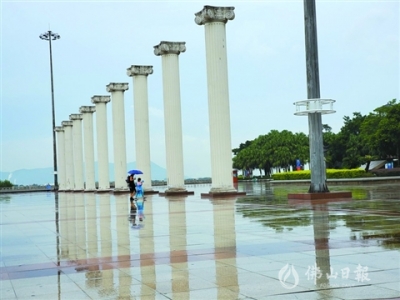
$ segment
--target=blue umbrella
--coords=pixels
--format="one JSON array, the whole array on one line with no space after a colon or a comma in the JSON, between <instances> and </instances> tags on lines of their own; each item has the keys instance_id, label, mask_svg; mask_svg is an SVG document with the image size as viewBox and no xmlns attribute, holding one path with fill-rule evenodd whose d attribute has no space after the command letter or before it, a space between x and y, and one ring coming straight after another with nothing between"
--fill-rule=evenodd
<instances>
[{"instance_id":1,"label":"blue umbrella","mask_svg":"<svg viewBox=\"0 0 400 300\"><path fill-rule=\"evenodd\" d=\"M128 171L128 174L132 175L139 174L143 174L143 172L142 171L133 169L133 170Z\"/></svg>"}]
</instances>

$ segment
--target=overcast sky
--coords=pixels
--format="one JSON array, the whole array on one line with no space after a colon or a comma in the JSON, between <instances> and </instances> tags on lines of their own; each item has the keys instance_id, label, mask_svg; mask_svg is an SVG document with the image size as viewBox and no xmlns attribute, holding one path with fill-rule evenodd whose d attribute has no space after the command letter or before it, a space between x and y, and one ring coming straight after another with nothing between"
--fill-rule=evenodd
<instances>
[{"instance_id":1,"label":"overcast sky","mask_svg":"<svg viewBox=\"0 0 400 300\"><path fill-rule=\"evenodd\" d=\"M163 41L185 41L187 50L179 56L185 177L211 176L204 27L194 23L195 14L206 5L235 6L235 19L226 23L232 148L247 140L252 140L274 129L308 133L308 118L295 116L294 102L307 99L306 82L303 1L179 1L41 1L3 1L1 3L1 160L0 171L11 172L20 169L52 167L53 163L49 49L48 42L39 39L39 35L50 29L62 37L53 43L53 58L56 122L57 127L73 113L79 113L79 106L90 105L92 95L109 95L105 86L111 82L129 82L129 90L125 92L126 133L127 141L127 162L135 161L132 77L126 76L126 69L132 65L152 65L154 72L148 79L151 160L162 167L166 167L161 58L153 54L153 47ZM321 98L334 99L336 113L323 116L322 121L338 132L343 124L343 117L358 112L365 114L399 96L399 30L400 8L399 1L317 1L317 17ZM108 113L109 157L113 161L111 102L107 106Z\"/></svg>"}]
</instances>

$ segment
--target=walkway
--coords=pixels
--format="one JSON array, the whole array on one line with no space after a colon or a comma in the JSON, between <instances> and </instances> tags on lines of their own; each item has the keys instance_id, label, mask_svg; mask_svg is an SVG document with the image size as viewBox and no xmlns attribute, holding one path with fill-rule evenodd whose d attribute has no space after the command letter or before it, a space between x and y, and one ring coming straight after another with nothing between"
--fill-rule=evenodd
<instances>
[{"instance_id":1,"label":"walkway","mask_svg":"<svg viewBox=\"0 0 400 300\"><path fill-rule=\"evenodd\" d=\"M162 197L158 195L148 195L144 208L144 219L140 222L138 213L131 215L129 209L129 195L78 193L50 193L6 194L0 195L1 218L0 223L1 242L0 299L175 299L369 299L400 298L400 185L334 186L331 190L352 190L353 200L331 202L287 201L287 193L305 192L305 186L271 186L268 182L240 183L238 190L249 193L246 197L223 199L201 199L200 194L209 191L210 185L188 186L196 195L183 197Z\"/></svg>"}]
</instances>

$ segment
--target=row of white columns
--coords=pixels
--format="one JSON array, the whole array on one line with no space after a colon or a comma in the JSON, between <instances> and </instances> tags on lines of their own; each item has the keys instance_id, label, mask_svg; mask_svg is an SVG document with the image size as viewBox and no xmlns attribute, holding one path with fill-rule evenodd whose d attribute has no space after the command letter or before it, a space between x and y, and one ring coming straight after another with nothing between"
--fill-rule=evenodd
<instances>
[{"instance_id":1,"label":"row of white columns","mask_svg":"<svg viewBox=\"0 0 400 300\"><path fill-rule=\"evenodd\" d=\"M95 106L82 106L79 114L70 114L70 121L62 121L62 127L56 127L59 152L59 174L60 190L89 191L95 190L94 175L94 142L92 113L96 112L97 149L99 178L98 190L109 190L109 172L106 104L112 100L113 141L115 178L115 190L126 190L125 178L127 173L124 100L124 93L128 88L128 83L110 83L106 89L112 96L92 96L92 102ZM220 7L206 6L196 14L195 22L199 25L205 25L210 138L211 154L212 186L210 193L231 193L236 191L233 186L232 173L231 139L228 82L226 39L225 24L234 18L234 7ZM183 149L179 71L179 54L186 51L185 42L162 42L154 48L154 54L162 57L162 67L167 175L168 193L186 193L184 182ZM135 141L137 168L143 171L144 186L145 190L151 190L150 149L147 82L147 76L153 73L153 66L134 65L127 69L127 75L133 77L134 97ZM84 124L84 148L82 144L82 119Z\"/></svg>"}]
</instances>

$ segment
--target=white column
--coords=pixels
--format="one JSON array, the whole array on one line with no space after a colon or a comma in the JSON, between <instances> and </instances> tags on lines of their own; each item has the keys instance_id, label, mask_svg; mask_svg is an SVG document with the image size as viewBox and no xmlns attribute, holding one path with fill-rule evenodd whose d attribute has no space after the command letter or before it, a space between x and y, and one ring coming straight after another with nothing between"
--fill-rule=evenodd
<instances>
[{"instance_id":1,"label":"white column","mask_svg":"<svg viewBox=\"0 0 400 300\"><path fill-rule=\"evenodd\" d=\"M66 172L65 185L65 190L69 190L69 191L74 189L74 169L73 156L72 125L72 121L62 121L62 125L64 129L64 134L65 156L65 168Z\"/></svg>"},{"instance_id":2,"label":"white column","mask_svg":"<svg viewBox=\"0 0 400 300\"><path fill-rule=\"evenodd\" d=\"M111 83L106 86L107 91L111 93L112 102L113 140L114 157L115 191L129 190L126 183L127 171L126 147L125 124L124 99L124 93L128 88L128 83Z\"/></svg>"},{"instance_id":3,"label":"white column","mask_svg":"<svg viewBox=\"0 0 400 300\"><path fill-rule=\"evenodd\" d=\"M57 153L58 163L58 173L59 191L64 191L66 186L66 182L65 181L66 177L65 162L65 145L64 128L61 126L57 126L56 125L55 130L57 134L58 154Z\"/></svg>"},{"instance_id":4,"label":"white column","mask_svg":"<svg viewBox=\"0 0 400 300\"><path fill-rule=\"evenodd\" d=\"M210 193L232 192L236 191L233 186L232 171L232 154L229 101L226 38L225 25L227 21L234 19L234 7L221 7L205 6L202 11L196 13L195 22L199 25L205 25L205 36L208 90L209 121L210 135L212 182Z\"/></svg>"},{"instance_id":5,"label":"white column","mask_svg":"<svg viewBox=\"0 0 400 300\"><path fill-rule=\"evenodd\" d=\"M82 132L82 114L71 114L70 119L73 123L72 131L73 135L73 150L74 172L74 191L84 191L83 166L83 155Z\"/></svg>"},{"instance_id":6,"label":"white column","mask_svg":"<svg viewBox=\"0 0 400 300\"><path fill-rule=\"evenodd\" d=\"M84 154L85 176L85 191L92 191L96 190L95 181L94 155L94 144L93 121L93 114L95 111L95 106L81 106L79 110L83 117L84 141Z\"/></svg>"},{"instance_id":7,"label":"white column","mask_svg":"<svg viewBox=\"0 0 400 300\"><path fill-rule=\"evenodd\" d=\"M147 76L153 73L153 66L145 66L133 65L127 69L127 75L133 77L134 105L135 139L136 161L136 167L144 173L140 176L144 181L143 187L145 192L148 191L152 191L151 184L151 169L150 146L149 120L148 101L148 93Z\"/></svg>"},{"instance_id":8,"label":"white column","mask_svg":"<svg viewBox=\"0 0 400 300\"><path fill-rule=\"evenodd\" d=\"M179 64L178 55L186 50L185 42L166 42L162 41L159 45L154 46L154 54L162 57L163 87L164 109L165 135L166 145L166 156L167 178L168 189L165 192L182 192L186 191L184 184L183 150L182 139L181 103L180 94L179 69Z\"/></svg>"},{"instance_id":9,"label":"white column","mask_svg":"<svg viewBox=\"0 0 400 300\"><path fill-rule=\"evenodd\" d=\"M93 96L90 101L96 105L96 127L97 147L98 169L98 191L104 191L110 189L109 175L109 161L108 146L107 123L107 116L106 105L110 100L110 96Z\"/></svg>"}]
</instances>

